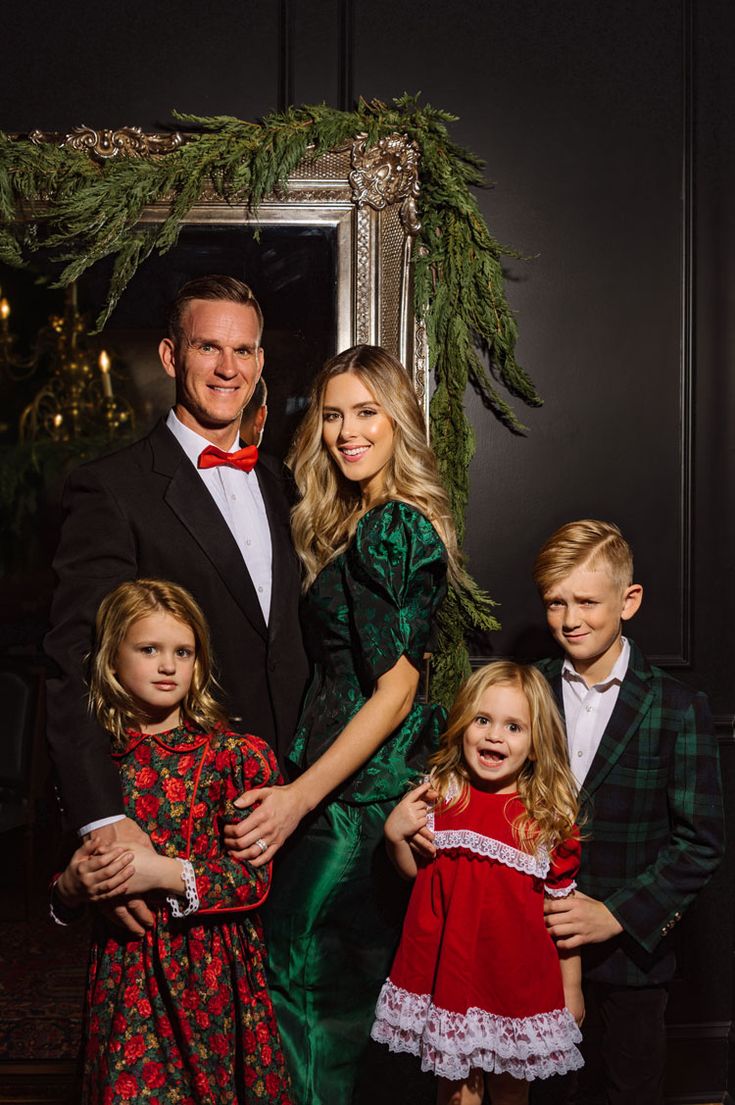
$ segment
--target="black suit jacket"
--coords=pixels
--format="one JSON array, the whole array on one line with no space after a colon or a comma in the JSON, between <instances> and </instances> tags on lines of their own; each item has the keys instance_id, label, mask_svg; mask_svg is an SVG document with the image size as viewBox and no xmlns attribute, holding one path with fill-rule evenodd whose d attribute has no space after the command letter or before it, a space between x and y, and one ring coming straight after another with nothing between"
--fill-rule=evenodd
<instances>
[{"instance_id":1,"label":"black suit jacket","mask_svg":"<svg viewBox=\"0 0 735 1105\"><path fill-rule=\"evenodd\" d=\"M59 669L48 685L48 740L68 821L74 828L123 810L116 768L109 757L109 737L89 715L86 699L87 658L92 648L94 619L101 599L120 582L137 578L162 578L185 586L201 605L210 625L217 677L224 692L227 711L242 720L241 728L267 739L282 760L295 728L307 673L298 618L300 567L290 540L289 513L284 483L275 463L265 456L256 468L271 531L273 580L269 626L265 624L253 585L233 536L197 472L163 421L147 437L116 453L84 465L71 474L65 489L62 536L54 565L58 578L45 650Z\"/></svg>"}]
</instances>

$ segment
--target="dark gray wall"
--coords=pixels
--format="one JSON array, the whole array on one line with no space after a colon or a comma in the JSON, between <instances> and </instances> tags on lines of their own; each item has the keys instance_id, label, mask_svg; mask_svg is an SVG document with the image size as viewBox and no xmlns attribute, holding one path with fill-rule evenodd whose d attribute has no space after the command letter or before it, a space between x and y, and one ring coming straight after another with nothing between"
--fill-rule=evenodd
<instances>
[{"instance_id":1,"label":"dark gray wall","mask_svg":"<svg viewBox=\"0 0 735 1105\"><path fill-rule=\"evenodd\" d=\"M570 518L591 515L617 520L634 546L646 600L633 631L643 648L683 679L708 691L716 714L728 791L732 794L735 643L732 571L735 560L733 425L735 254L733 16L728 0L637 2L633 0L486 0L482 3L416 0L226 0L210 7L187 0L63 6L37 0L13 1L4 19L3 65L0 69L0 128L13 131L135 124L154 130L172 109L253 117L286 104L321 101L346 108L357 95L388 99L407 90L460 115L453 136L484 158L495 188L479 197L492 232L533 259L509 264L508 294L520 326L519 355L546 399L541 410L519 412L530 429L527 437L513 437L470 395L469 408L477 436L466 547L472 571L500 602L503 631L476 653L536 655L545 646L543 624L528 574L535 550L552 528ZM733 858L682 927L681 977L672 989L671 1094L684 1100L721 1100L726 1088L731 1000Z\"/></svg>"}]
</instances>

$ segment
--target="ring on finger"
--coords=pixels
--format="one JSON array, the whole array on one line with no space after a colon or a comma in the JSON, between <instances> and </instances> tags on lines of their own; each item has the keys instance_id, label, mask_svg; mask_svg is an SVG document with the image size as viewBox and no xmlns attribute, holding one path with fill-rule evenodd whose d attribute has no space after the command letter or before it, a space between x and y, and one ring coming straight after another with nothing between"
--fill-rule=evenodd
<instances>
[{"instance_id":1,"label":"ring on finger","mask_svg":"<svg viewBox=\"0 0 735 1105\"><path fill-rule=\"evenodd\" d=\"M262 838L258 838L255 842L260 849L262 854L266 852L268 848L267 842Z\"/></svg>"}]
</instances>

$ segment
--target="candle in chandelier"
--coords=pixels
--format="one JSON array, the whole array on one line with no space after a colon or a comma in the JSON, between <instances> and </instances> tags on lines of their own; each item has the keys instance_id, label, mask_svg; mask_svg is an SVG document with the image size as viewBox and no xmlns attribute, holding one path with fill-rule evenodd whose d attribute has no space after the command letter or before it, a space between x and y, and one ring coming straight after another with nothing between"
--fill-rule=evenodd
<instances>
[{"instance_id":1,"label":"candle in chandelier","mask_svg":"<svg viewBox=\"0 0 735 1105\"><path fill-rule=\"evenodd\" d=\"M3 329L7 331L8 321L7 323L10 313L10 305L7 298L3 297L0 301L0 321L2 321Z\"/></svg>"},{"instance_id":2,"label":"candle in chandelier","mask_svg":"<svg viewBox=\"0 0 735 1105\"><path fill-rule=\"evenodd\" d=\"M104 349L99 353L98 364L101 375L103 396L107 399L113 399L113 394L110 372L110 358Z\"/></svg>"}]
</instances>

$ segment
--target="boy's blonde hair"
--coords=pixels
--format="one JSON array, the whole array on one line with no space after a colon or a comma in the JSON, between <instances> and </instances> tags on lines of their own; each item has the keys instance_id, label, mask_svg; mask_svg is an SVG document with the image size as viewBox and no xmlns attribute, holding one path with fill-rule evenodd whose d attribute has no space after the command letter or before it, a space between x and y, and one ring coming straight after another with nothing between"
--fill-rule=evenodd
<instances>
[{"instance_id":1,"label":"boy's blonde hair","mask_svg":"<svg viewBox=\"0 0 735 1105\"><path fill-rule=\"evenodd\" d=\"M630 546L614 523L592 519L583 519L567 523L555 531L542 547L534 563L533 578L542 597L578 567L589 564L590 568L597 568L602 564L607 568L614 583L622 591L633 583L633 555Z\"/></svg>"},{"instance_id":2,"label":"boy's blonde hair","mask_svg":"<svg viewBox=\"0 0 735 1105\"><path fill-rule=\"evenodd\" d=\"M120 584L102 600L96 619L96 644L92 659L89 697L90 707L103 727L111 734L116 745L124 743L124 729L139 725L141 721L131 696L118 680L115 670L119 648L134 623L157 612L164 612L189 627L195 639L195 657L191 685L180 706L181 718L207 729L226 721L226 716L211 693L211 687L216 686L212 673L211 651L208 627L203 613L193 597L183 588L170 582L151 579L141 579Z\"/></svg>"},{"instance_id":3,"label":"boy's blonde hair","mask_svg":"<svg viewBox=\"0 0 735 1105\"><path fill-rule=\"evenodd\" d=\"M517 781L517 790L525 811L514 822L514 830L521 848L532 853L541 845L551 850L573 835L578 809L575 782L570 770L564 727L549 684L536 668L507 661L498 661L476 670L462 686L450 711L446 729L441 738L439 750L431 757L432 783L442 799L459 783L459 793L448 801L447 806L459 805L462 809L469 800L470 777L464 760L463 741L465 731L478 713L481 699L490 687L500 685L518 687L528 702L531 727L530 753Z\"/></svg>"}]
</instances>

